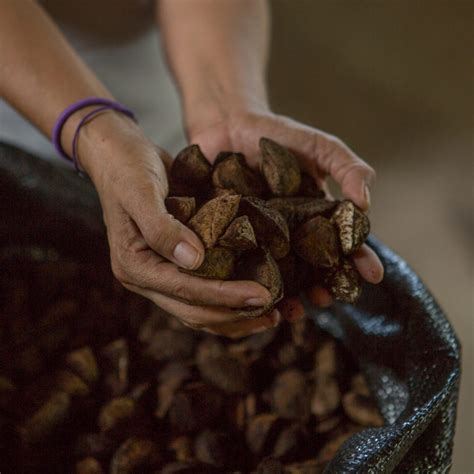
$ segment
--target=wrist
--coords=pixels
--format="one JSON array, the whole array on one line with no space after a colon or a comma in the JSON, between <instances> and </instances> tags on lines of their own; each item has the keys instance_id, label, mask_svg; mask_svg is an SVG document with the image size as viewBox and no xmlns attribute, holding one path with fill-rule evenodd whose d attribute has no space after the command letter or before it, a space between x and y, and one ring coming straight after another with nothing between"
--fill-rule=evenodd
<instances>
[{"instance_id":1,"label":"wrist","mask_svg":"<svg viewBox=\"0 0 474 474\"><path fill-rule=\"evenodd\" d=\"M212 87L206 92L196 96L184 100L184 117L186 129L189 136L197 135L202 130L212 125L219 124L228 124L233 121L236 117L254 114L261 114L269 112L269 106L266 91L262 83L261 87L255 88L251 91L247 90L226 90L221 87Z\"/></svg>"},{"instance_id":2,"label":"wrist","mask_svg":"<svg viewBox=\"0 0 474 474\"><path fill-rule=\"evenodd\" d=\"M80 131L77 149L78 162L94 183L99 192L114 183L121 182L125 184L127 180L139 179L145 171L155 171L157 176L162 176L163 165L156 147L144 134L140 127L128 117L115 111L108 110L94 118L83 126ZM65 136L65 142L70 144L75 130L73 123L72 130L68 130ZM160 183L159 189L163 188L163 197L167 192L167 183Z\"/></svg>"}]
</instances>

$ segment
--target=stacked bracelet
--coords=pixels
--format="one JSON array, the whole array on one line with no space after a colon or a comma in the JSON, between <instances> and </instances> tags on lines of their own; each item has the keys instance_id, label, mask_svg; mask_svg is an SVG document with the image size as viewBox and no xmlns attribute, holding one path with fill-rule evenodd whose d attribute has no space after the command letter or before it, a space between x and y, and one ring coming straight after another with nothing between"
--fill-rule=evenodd
<instances>
[{"instance_id":1,"label":"stacked bracelet","mask_svg":"<svg viewBox=\"0 0 474 474\"><path fill-rule=\"evenodd\" d=\"M67 107L59 116L54 126L52 136L52 142L59 155L67 160L72 161L77 172L80 172L77 154L77 147L80 129L88 121L96 115L106 110L113 110L121 113L135 120L135 116L132 111L119 103L109 99L97 97L90 97L76 102ZM76 112L88 106L99 106L84 116L80 121L74 133L72 145L72 157L68 156L61 145L61 134L64 126L68 119Z\"/></svg>"}]
</instances>

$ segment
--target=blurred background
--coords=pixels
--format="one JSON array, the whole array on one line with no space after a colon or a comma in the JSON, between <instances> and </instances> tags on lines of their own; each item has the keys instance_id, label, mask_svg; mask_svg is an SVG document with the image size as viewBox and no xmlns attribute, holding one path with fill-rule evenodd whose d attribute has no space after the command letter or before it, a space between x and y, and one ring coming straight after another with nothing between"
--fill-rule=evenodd
<instances>
[{"instance_id":1,"label":"blurred background","mask_svg":"<svg viewBox=\"0 0 474 474\"><path fill-rule=\"evenodd\" d=\"M473 158L473 25L474 1L385 1L273 0L273 42L270 72L271 98L275 110L339 136L377 170L377 182L372 195L371 219L374 234L407 260L423 279L447 313L459 336L463 347L463 372L455 448L453 474L472 473L474 465L473 450L473 328Z\"/></svg>"}]
</instances>

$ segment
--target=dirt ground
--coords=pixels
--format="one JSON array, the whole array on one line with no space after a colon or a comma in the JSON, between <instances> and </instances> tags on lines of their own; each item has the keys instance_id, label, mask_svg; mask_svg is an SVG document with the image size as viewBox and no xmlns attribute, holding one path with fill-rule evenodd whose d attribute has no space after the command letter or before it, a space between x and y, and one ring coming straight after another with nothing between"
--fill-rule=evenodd
<instances>
[{"instance_id":1,"label":"dirt ground","mask_svg":"<svg viewBox=\"0 0 474 474\"><path fill-rule=\"evenodd\" d=\"M270 70L271 98L276 110L341 137L376 169L378 176L372 198L373 204L371 215L374 233L407 260L429 287L449 316L463 345L463 372L452 474L474 473L473 449L473 339L473 210L472 206L473 162L473 32L474 2L470 1L344 0L273 0L273 50Z\"/></svg>"}]
</instances>

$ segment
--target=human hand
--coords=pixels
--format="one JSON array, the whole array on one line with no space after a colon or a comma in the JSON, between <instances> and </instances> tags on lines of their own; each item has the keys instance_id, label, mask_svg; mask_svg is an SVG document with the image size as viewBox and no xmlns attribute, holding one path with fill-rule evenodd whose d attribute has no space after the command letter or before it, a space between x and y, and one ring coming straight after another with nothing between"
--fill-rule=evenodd
<instances>
[{"instance_id":1,"label":"human hand","mask_svg":"<svg viewBox=\"0 0 474 474\"><path fill-rule=\"evenodd\" d=\"M168 189L165 165L170 161L169 155L146 139L138 127L128 119L111 113L101 115L82 130L79 145L79 161L94 182L100 197L110 248L111 263L115 277L127 288L146 297L190 327L231 337L239 337L274 326L279 320L278 310L254 320L236 321L236 314L230 309L248 306L262 306L270 302L271 298L267 289L257 283L249 281L234 282L203 279L180 272L178 266L194 270L202 263L204 251L201 241L192 231L168 214L164 202Z\"/></svg>"},{"instance_id":2,"label":"human hand","mask_svg":"<svg viewBox=\"0 0 474 474\"><path fill-rule=\"evenodd\" d=\"M276 115L265 110L257 112L241 112L227 118L219 118L205 122L195 122L188 128L190 143L199 143L205 155L212 160L221 150L234 150L245 154L250 166L258 167L259 153L258 144L260 137L264 136L273 139L294 152L299 161L301 168L313 177L319 185L328 193L326 180L330 176L338 184L344 197L350 199L366 212L370 206L370 186L375 178L375 172L370 166L357 156L338 138L285 117ZM368 246L364 246L353 254L353 260L362 278L371 283L379 283L383 277L383 267L377 256ZM295 320L303 316L304 312L301 302L298 298L283 299L279 306L285 318ZM320 306L329 306L333 301L327 290L316 285L307 294L312 302Z\"/></svg>"}]
</instances>

